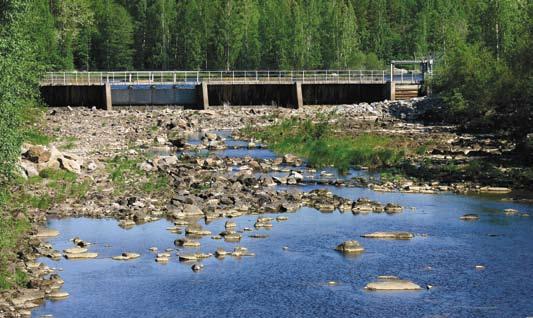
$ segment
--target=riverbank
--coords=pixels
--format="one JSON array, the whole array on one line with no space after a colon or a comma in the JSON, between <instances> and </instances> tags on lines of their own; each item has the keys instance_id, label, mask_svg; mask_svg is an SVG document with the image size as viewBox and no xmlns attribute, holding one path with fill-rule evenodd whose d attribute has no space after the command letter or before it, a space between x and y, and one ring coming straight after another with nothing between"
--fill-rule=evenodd
<instances>
[{"instance_id":1,"label":"riverbank","mask_svg":"<svg viewBox=\"0 0 533 318\"><path fill-rule=\"evenodd\" d=\"M282 188L291 185L319 185L369 187L377 191L392 191L428 193L482 189L478 184L465 185L460 183L413 183L405 185L404 180L390 183L372 175L358 175L356 171L349 177L337 175L328 169L313 170L306 167L302 159L288 154L255 158L248 155L247 151L266 150L260 142L229 140L228 134L248 127L265 127L287 120L313 119L322 116L327 107L305 107L299 111L266 107L262 108L247 108L215 109L201 112L175 109L101 111L86 109L56 109L48 111L45 132L55 138L47 146L39 147L26 145L23 150L22 166L28 178L20 192L28 194L27 218L32 227L24 241L14 263L24 278L20 283L23 287L4 292L0 301L0 310L15 316L17 312L27 314L33 303L48 297L62 285L55 270L39 262L38 257L61 258L63 253L41 239L57 233L45 231L46 220L71 217L114 218L122 227L131 228L138 224L165 219L184 226L173 229L178 232L187 230L203 231L194 225L198 220L211 221L234 217L279 212L292 212L306 206L325 212L341 209L355 214L369 211L399 213L404 208L393 201L349 199L324 190L304 191ZM380 105L382 112L367 111L378 106L344 106L335 108L342 115L333 119L343 118L344 133L378 134L387 138L403 138L411 142L431 145L430 151L449 144L448 140L463 140L462 136L455 135L451 127L431 127L405 122L395 117L410 116L409 112L388 111L392 109L410 109L408 104L399 103L395 106ZM243 235L231 230L218 238L240 239ZM244 151L242 156L223 156L233 151ZM259 227L268 225L270 221L258 221ZM220 155L205 154L207 150Z\"/></svg>"}]
</instances>

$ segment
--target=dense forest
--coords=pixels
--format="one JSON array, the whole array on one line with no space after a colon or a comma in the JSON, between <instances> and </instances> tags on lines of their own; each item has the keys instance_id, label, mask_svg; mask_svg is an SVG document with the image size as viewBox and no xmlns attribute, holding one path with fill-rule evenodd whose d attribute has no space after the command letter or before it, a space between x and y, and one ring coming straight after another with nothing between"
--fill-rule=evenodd
<instances>
[{"instance_id":1,"label":"dense forest","mask_svg":"<svg viewBox=\"0 0 533 318\"><path fill-rule=\"evenodd\" d=\"M444 56L462 43L477 43L488 48L495 57L506 57L512 48L523 41L521 31L527 23L527 0L268 0L33 0L39 25L33 30L36 41L41 47L44 62L54 69L102 70L229 69L262 69L362 68L381 68L391 59L428 57L429 53Z\"/></svg>"},{"instance_id":2,"label":"dense forest","mask_svg":"<svg viewBox=\"0 0 533 318\"><path fill-rule=\"evenodd\" d=\"M244 69L385 68L389 59L435 57L437 68L432 89L445 106L439 113L442 120L458 124L468 129L501 132L517 142L520 149L530 149L532 118L533 78L531 52L533 45L533 3L525 0L171 0L0 0L0 126L0 184L12 169L28 127L32 106L37 105L37 85L41 72L48 70L87 70Z\"/></svg>"}]
</instances>

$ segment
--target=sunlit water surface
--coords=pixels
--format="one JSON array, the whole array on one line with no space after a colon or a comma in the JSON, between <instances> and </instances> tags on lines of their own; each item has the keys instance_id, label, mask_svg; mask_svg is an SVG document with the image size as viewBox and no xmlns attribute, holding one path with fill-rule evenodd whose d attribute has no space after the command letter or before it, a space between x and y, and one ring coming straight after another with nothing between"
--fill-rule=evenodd
<instances>
[{"instance_id":1,"label":"sunlit water surface","mask_svg":"<svg viewBox=\"0 0 533 318\"><path fill-rule=\"evenodd\" d=\"M71 294L67 300L48 302L33 312L33 318L50 313L55 317L384 317L525 317L533 314L533 217L503 215L504 208L514 208L523 213L533 214L532 205L501 202L498 198L477 196L380 193L367 189L309 185L295 187L305 191L324 187L338 195L352 199L365 197L385 203L394 202L406 207L405 211L396 215L380 214L356 215L349 213L321 213L308 207L287 215L290 219L285 222L274 222L273 229L244 232L241 243L227 243L206 237L201 240L202 246L195 251L214 252L219 246L231 251L237 245L246 247L257 256L238 259L229 256L222 260L213 257L203 261L204 270L195 274L190 264L178 262L175 252L167 265L157 264L148 248L155 246L162 250L175 247L172 242L183 235L172 234L165 229L173 224L164 220L138 226L128 230L120 228L115 220L77 219L49 220L49 226L60 231L60 236L49 241L59 250L73 246L69 239L77 236L94 244L90 249L99 253L98 259L78 261L40 259L50 266L61 269L60 274L65 281L63 289ZM411 292L367 292L363 287L378 275L394 275L414 281L423 287L431 284L433 289ZM361 238L363 233L394 230L415 232L418 236L408 241L386 241ZM333 250L336 245L348 239L357 239L367 250L359 256L347 257ZM111 256L118 255L125 251L142 253L141 259L124 262L110 260ZM256 216L245 216L234 219L240 229L253 226ZM204 226L215 234L224 230L224 220L218 220ZM466 213L477 213L482 218L475 222L460 221L459 217ZM249 155L261 157L262 150L239 149ZM269 234L267 239L249 238L250 232ZM485 270L476 270L475 265L485 265ZM337 286L327 286L328 281L337 281Z\"/></svg>"}]
</instances>

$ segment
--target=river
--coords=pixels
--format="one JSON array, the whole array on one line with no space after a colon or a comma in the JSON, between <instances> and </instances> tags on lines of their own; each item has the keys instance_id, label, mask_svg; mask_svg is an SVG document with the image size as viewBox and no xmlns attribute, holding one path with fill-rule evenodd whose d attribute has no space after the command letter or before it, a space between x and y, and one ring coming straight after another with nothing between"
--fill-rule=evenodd
<instances>
[{"instance_id":1,"label":"river","mask_svg":"<svg viewBox=\"0 0 533 318\"><path fill-rule=\"evenodd\" d=\"M404 212L395 214L375 213L354 215L350 213L322 213L311 208L303 208L294 213L283 213L289 221L273 223L273 229L244 232L240 243L230 243L205 237L197 251L214 252L219 246L231 251L236 246L245 246L257 256L238 259L230 256L220 259L212 257L203 261L205 268L198 273L191 271L191 264L179 262L174 251L169 264L156 263L149 248L155 246L162 250L175 247L173 241L182 236L165 230L173 223L163 220L137 226L128 230L118 227L116 220L79 218L49 219L48 226L62 233L49 241L58 250L73 246L69 239L77 236L94 243L89 250L100 253L97 259L80 261L39 259L51 267L57 268L65 283L62 289L70 293L70 297L60 301L48 301L32 313L33 318L50 314L54 317L367 317L525 317L533 314L533 277L529 274L533 264L533 217L524 217L522 213L533 214L532 205L504 202L498 197L433 194L381 193L369 189L311 185L293 186L304 191L323 187L340 196L352 199L365 197L382 202L395 202L405 207ZM395 275L432 289L397 292L372 292L364 290L364 286L380 275ZM417 235L411 240L395 241L366 239L359 236L371 231L410 231ZM333 250L337 244L350 239L358 240L365 248L365 252L357 256L347 257ZM235 149L222 151L218 155L267 157L273 155L268 149L254 150ZM253 228L257 216L248 215L234 219L238 229ZM109 259L126 251L139 252L140 259L124 262ZM215 234L223 231L225 220L220 219L204 226ZM468 222L460 220L460 215L474 212L480 216L480 221ZM516 208L521 214L510 216L502 213L505 208ZM268 234L268 238L249 238L250 233ZM475 269L475 265L484 265L484 270ZM327 281L336 281L337 285L329 286ZM268 214L274 218L281 214Z\"/></svg>"}]
</instances>

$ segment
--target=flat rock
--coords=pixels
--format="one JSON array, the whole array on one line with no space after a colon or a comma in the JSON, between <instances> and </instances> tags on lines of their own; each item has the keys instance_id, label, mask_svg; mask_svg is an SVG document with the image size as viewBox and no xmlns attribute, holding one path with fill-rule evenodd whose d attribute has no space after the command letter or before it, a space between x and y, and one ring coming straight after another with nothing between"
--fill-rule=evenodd
<instances>
[{"instance_id":1,"label":"flat rock","mask_svg":"<svg viewBox=\"0 0 533 318\"><path fill-rule=\"evenodd\" d=\"M201 243L198 241L186 238L181 238L183 239L179 239L175 240L174 244L177 246L188 247L200 247Z\"/></svg>"},{"instance_id":2,"label":"flat rock","mask_svg":"<svg viewBox=\"0 0 533 318\"><path fill-rule=\"evenodd\" d=\"M56 291L51 293L46 297L52 300L57 300L66 299L69 295L69 293L62 291Z\"/></svg>"},{"instance_id":3,"label":"flat rock","mask_svg":"<svg viewBox=\"0 0 533 318\"><path fill-rule=\"evenodd\" d=\"M121 220L118 225L123 228L130 228L136 225L136 223L132 220Z\"/></svg>"},{"instance_id":4,"label":"flat rock","mask_svg":"<svg viewBox=\"0 0 533 318\"><path fill-rule=\"evenodd\" d=\"M42 238L51 237L55 237L59 235L59 231L58 231L54 229L39 229L37 233L34 235L37 237L44 237Z\"/></svg>"},{"instance_id":5,"label":"flat rock","mask_svg":"<svg viewBox=\"0 0 533 318\"><path fill-rule=\"evenodd\" d=\"M67 259L92 259L97 257L99 255L96 253L89 252L87 253L68 253L64 254L64 257Z\"/></svg>"},{"instance_id":6,"label":"flat rock","mask_svg":"<svg viewBox=\"0 0 533 318\"><path fill-rule=\"evenodd\" d=\"M466 214L460 217L461 220L469 221L472 221L479 220L479 215L475 214Z\"/></svg>"},{"instance_id":7,"label":"flat rock","mask_svg":"<svg viewBox=\"0 0 533 318\"><path fill-rule=\"evenodd\" d=\"M507 208L508 209L504 209L504 214L507 215L516 215L520 212L519 211L515 209Z\"/></svg>"},{"instance_id":8,"label":"flat rock","mask_svg":"<svg viewBox=\"0 0 533 318\"><path fill-rule=\"evenodd\" d=\"M179 256L179 260L182 261L194 261L198 260L198 258L196 254L180 254Z\"/></svg>"},{"instance_id":9,"label":"flat rock","mask_svg":"<svg viewBox=\"0 0 533 318\"><path fill-rule=\"evenodd\" d=\"M414 236L412 233L408 232L375 232L371 233L362 235L362 237L367 238L385 239L406 240L413 238Z\"/></svg>"},{"instance_id":10,"label":"flat rock","mask_svg":"<svg viewBox=\"0 0 533 318\"><path fill-rule=\"evenodd\" d=\"M410 281L406 280L399 279L396 277L383 278L385 276L381 276L382 278L377 281L369 283L365 287L366 290L375 291L387 291L410 290L421 290L422 288L418 285Z\"/></svg>"},{"instance_id":11,"label":"flat rock","mask_svg":"<svg viewBox=\"0 0 533 318\"><path fill-rule=\"evenodd\" d=\"M155 260L156 262L161 263L168 263L169 259L170 258L166 257L160 256L161 257L157 257Z\"/></svg>"},{"instance_id":12,"label":"flat rock","mask_svg":"<svg viewBox=\"0 0 533 318\"><path fill-rule=\"evenodd\" d=\"M512 191L512 189L504 187L483 187L479 189L480 192L495 193L508 193Z\"/></svg>"},{"instance_id":13,"label":"flat rock","mask_svg":"<svg viewBox=\"0 0 533 318\"><path fill-rule=\"evenodd\" d=\"M87 248L79 247L73 247L75 248L70 248L63 250L64 253L69 254L76 254L85 253L89 250Z\"/></svg>"},{"instance_id":14,"label":"flat rock","mask_svg":"<svg viewBox=\"0 0 533 318\"><path fill-rule=\"evenodd\" d=\"M135 259L140 257L140 254L131 252L125 252L120 255L112 257L113 260L130 260Z\"/></svg>"}]
</instances>

